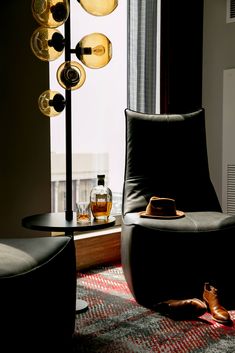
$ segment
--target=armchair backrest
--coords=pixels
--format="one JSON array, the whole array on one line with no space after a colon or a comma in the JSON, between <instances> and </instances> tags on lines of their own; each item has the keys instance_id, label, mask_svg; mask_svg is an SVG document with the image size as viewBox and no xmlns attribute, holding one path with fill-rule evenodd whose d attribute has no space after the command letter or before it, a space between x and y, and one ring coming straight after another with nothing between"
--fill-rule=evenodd
<instances>
[{"instance_id":1,"label":"armchair backrest","mask_svg":"<svg viewBox=\"0 0 235 353\"><path fill-rule=\"evenodd\" d=\"M222 211L209 174L205 125L205 113L204 109L185 114L149 114L141 113L126 109L125 111L126 125L126 154L123 199L123 214L136 211L143 210L146 206L151 196L170 197L175 199L177 208L187 212L198 211Z\"/></svg>"}]
</instances>

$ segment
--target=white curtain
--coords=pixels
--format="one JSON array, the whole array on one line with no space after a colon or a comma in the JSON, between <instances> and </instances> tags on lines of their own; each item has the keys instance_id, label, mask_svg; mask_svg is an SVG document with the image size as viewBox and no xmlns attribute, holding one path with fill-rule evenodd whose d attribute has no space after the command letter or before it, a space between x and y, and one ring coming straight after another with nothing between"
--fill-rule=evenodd
<instances>
[{"instance_id":1,"label":"white curtain","mask_svg":"<svg viewBox=\"0 0 235 353\"><path fill-rule=\"evenodd\" d=\"M156 109L157 69L157 22L158 18L157 14L158 10L158 0L128 0L128 72L128 108L136 111L148 113L155 113Z\"/></svg>"}]
</instances>

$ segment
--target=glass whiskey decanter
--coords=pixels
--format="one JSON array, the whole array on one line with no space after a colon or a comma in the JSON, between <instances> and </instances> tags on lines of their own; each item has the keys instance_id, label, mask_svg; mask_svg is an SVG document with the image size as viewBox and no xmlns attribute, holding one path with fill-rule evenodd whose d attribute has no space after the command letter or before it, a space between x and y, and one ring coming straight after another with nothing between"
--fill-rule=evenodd
<instances>
[{"instance_id":1,"label":"glass whiskey decanter","mask_svg":"<svg viewBox=\"0 0 235 353\"><path fill-rule=\"evenodd\" d=\"M110 189L105 185L105 175L97 175L97 179L98 179L97 185L92 188L90 195L90 201L91 211L94 218L94 219L99 220L107 220L110 215L111 210L112 206L112 193Z\"/></svg>"}]
</instances>

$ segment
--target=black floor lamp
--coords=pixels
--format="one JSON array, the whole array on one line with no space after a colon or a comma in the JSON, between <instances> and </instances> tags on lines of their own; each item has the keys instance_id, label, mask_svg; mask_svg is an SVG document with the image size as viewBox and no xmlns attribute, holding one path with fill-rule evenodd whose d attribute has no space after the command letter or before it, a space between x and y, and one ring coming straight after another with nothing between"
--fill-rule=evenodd
<instances>
[{"instance_id":1,"label":"black floor lamp","mask_svg":"<svg viewBox=\"0 0 235 353\"><path fill-rule=\"evenodd\" d=\"M71 61L71 54L75 54L77 59L86 66L93 69L100 68L108 64L112 57L112 45L109 39L103 33L92 33L82 38L78 43L75 48L71 48L70 0L32 0L32 12L35 19L40 25L33 33L31 37L31 48L33 52L40 60L47 61L55 60L64 53L65 57L65 62L57 69L57 79L62 88L65 90L65 97L59 92L48 89L41 94L38 100L40 110L45 116L52 117L58 115L65 109L66 172L66 195L65 218L68 222L73 219L72 195L72 111L71 107L72 103L72 91L81 87L84 83L86 78L86 74L82 65L76 61ZM85 11L94 16L104 16L109 14L114 11L118 4L118 0L82 0L78 1ZM64 37L57 28L57 27L64 25Z\"/></svg>"}]
</instances>

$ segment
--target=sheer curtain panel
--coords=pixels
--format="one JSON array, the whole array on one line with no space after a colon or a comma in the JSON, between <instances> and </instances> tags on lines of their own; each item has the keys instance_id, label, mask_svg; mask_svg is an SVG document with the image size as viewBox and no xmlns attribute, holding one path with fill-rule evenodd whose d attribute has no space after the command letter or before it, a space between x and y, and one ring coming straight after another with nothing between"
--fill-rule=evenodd
<instances>
[{"instance_id":1,"label":"sheer curtain panel","mask_svg":"<svg viewBox=\"0 0 235 353\"><path fill-rule=\"evenodd\" d=\"M157 75L157 51L158 41L157 37L158 11L158 0L128 0L128 72L128 108L141 112L150 113L156 113Z\"/></svg>"}]
</instances>

